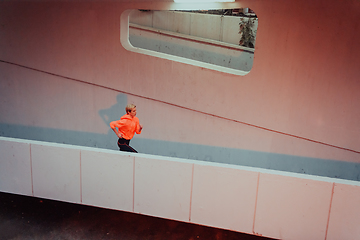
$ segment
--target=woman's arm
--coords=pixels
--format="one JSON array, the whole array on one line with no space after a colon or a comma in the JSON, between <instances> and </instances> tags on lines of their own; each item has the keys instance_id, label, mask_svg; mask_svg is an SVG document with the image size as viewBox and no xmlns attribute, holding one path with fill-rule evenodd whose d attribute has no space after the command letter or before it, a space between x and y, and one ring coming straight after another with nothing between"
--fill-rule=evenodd
<instances>
[{"instance_id":1,"label":"woman's arm","mask_svg":"<svg viewBox=\"0 0 360 240\"><path fill-rule=\"evenodd\" d=\"M117 121L114 121L110 123L110 126L111 128L119 138L123 138L123 134L118 130Z\"/></svg>"},{"instance_id":2,"label":"woman's arm","mask_svg":"<svg viewBox=\"0 0 360 240\"><path fill-rule=\"evenodd\" d=\"M123 136L121 132L117 130L119 129L115 128L117 127L113 128L112 129L118 137L119 138L123 138Z\"/></svg>"},{"instance_id":3,"label":"woman's arm","mask_svg":"<svg viewBox=\"0 0 360 240\"><path fill-rule=\"evenodd\" d=\"M143 128L143 127L138 121L136 129L135 128L135 132L138 134L141 134L141 132Z\"/></svg>"}]
</instances>

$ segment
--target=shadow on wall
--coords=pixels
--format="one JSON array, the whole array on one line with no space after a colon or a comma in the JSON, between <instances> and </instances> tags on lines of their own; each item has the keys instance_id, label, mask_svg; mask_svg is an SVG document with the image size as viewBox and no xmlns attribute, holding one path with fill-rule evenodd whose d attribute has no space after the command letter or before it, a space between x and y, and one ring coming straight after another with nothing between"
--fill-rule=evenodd
<instances>
[{"instance_id":1,"label":"shadow on wall","mask_svg":"<svg viewBox=\"0 0 360 240\"><path fill-rule=\"evenodd\" d=\"M127 103L127 96L124 94L118 94L116 98L117 100L116 104L107 109L98 110L98 113L108 128L107 134L102 134L90 132L75 131L60 129L48 128L4 123L0 123L0 136L19 138L23 139L43 141L75 145L111 149L118 150L117 143L117 138L111 129L109 125L111 121L118 120L125 112L125 107Z\"/></svg>"},{"instance_id":2,"label":"shadow on wall","mask_svg":"<svg viewBox=\"0 0 360 240\"><path fill-rule=\"evenodd\" d=\"M131 140L131 145L141 153L190 159L254 167L307 174L321 176L360 181L360 163L356 163L326 159L321 159L265 152L260 152L248 150L210 146L204 145L146 139L140 137L136 137ZM98 113L108 128L107 134L56 129L39 127L0 123L0 136L42 141L59 143L114 150L118 150L117 143L117 138L109 126L110 121L118 120L125 112L125 107L127 103L127 96L124 94L118 94L116 103L108 109L99 110Z\"/></svg>"},{"instance_id":3,"label":"shadow on wall","mask_svg":"<svg viewBox=\"0 0 360 240\"><path fill-rule=\"evenodd\" d=\"M175 142L162 141L150 139L138 138L132 139L131 145L141 153L173 157L206 161L261 168L299 173L303 173L312 175L359 181L360 181L360 164L348 162L304 157L299 156L261 152L239 149L227 148L210 146ZM117 143L117 138L110 128L108 134L101 134L54 129L50 129L35 127L29 127L18 125L0 124L0 136L60 143L115 150L118 150ZM53 137L45 137L47 136L55 136Z\"/></svg>"},{"instance_id":4,"label":"shadow on wall","mask_svg":"<svg viewBox=\"0 0 360 240\"><path fill-rule=\"evenodd\" d=\"M30 126L16 125L0 123L0 135L6 137L18 138L32 140L51 142L58 143L68 144L81 146L101 148L117 150L118 148L116 144L116 137L114 133L110 134L110 130L107 134L102 134L86 132L74 131L58 129L36 127Z\"/></svg>"},{"instance_id":5,"label":"shadow on wall","mask_svg":"<svg viewBox=\"0 0 360 240\"><path fill-rule=\"evenodd\" d=\"M242 149L227 148L193 144L174 142L169 142L147 139L136 138L132 143L135 149L139 149L139 152L151 154L190 159L230 164L283 171L308 174L312 175L359 181L360 181L360 163L349 162L326 159L313 158L291 155L254 151Z\"/></svg>"},{"instance_id":6,"label":"shadow on wall","mask_svg":"<svg viewBox=\"0 0 360 240\"><path fill-rule=\"evenodd\" d=\"M127 104L127 96L124 94L118 94L116 98L117 99L117 103L109 108L107 109L103 109L98 111L99 115L107 126L109 126L110 122L121 119L119 118L124 115L126 111L125 112L125 108ZM110 132L113 133L113 132L110 128Z\"/></svg>"}]
</instances>

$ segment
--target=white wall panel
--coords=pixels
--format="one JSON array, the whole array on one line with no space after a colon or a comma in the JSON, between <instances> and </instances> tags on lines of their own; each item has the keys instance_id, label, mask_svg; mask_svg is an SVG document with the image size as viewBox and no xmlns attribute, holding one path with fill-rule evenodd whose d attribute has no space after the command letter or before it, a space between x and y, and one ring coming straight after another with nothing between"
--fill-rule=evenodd
<instances>
[{"instance_id":1,"label":"white wall panel","mask_svg":"<svg viewBox=\"0 0 360 240\"><path fill-rule=\"evenodd\" d=\"M32 169L33 177L33 186L34 196L39 197L70 202L79 203L81 202L80 191L80 149L66 148L63 146L53 146L45 144L31 144Z\"/></svg>"},{"instance_id":2,"label":"white wall panel","mask_svg":"<svg viewBox=\"0 0 360 240\"><path fill-rule=\"evenodd\" d=\"M156 28L170 31L189 35L190 33L191 26L190 21L191 17L188 15L183 14L179 12L164 12L154 11L153 14L153 23L152 27Z\"/></svg>"},{"instance_id":3,"label":"white wall panel","mask_svg":"<svg viewBox=\"0 0 360 240\"><path fill-rule=\"evenodd\" d=\"M193 165L190 163L156 159L150 157L146 158L135 156L135 182L134 205L134 212L154 216L177 220L184 221L189 221L191 184L192 180L192 169Z\"/></svg>"},{"instance_id":4,"label":"white wall panel","mask_svg":"<svg viewBox=\"0 0 360 240\"><path fill-rule=\"evenodd\" d=\"M227 16L223 16L222 20L223 22L223 26L227 26L225 27L223 27L222 38L221 40L224 42L230 43L238 45L240 41L241 35L239 32L240 32L240 28L239 23L241 22L240 18L236 18Z\"/></svg>"},{"instance_id":5,"label":"white wall panel","mask_svg":"<svg viewBox=\"0 0 360 240\"><path fill-rule=\"evenodd\" d=\"M31 163L30 156L30 144L28 143L12 141L8 141L0 138L0 191L19 194L28 195L32 195Z\"/></svg>"},{"instance_id":6,"label":"white wall panel","mask_svg":"<svg viewBox=\"0 0 360 240\"><path fill-rule=\"evenodd\" d=\"M329 240L351 240L360 239L360 186L341 184L336 183L334 189L334 193L331 208L331 212L329 222L328 234L326 239Z\"/></svg>"},{"instance_id":7,"label":"white wall panel","mask_svg":"<svg viewBox=\"0 0 360 240\"><path fill-rule=\"evenodd\" d=\"M94 150L81 150L81 163L82 203L89 205L97 206L114 209L128 211L133 211L133 171L134 157L132 156L121 154L114 152L110 153L110 151L105 152L101 152Z\"/></svg>"},{"instance_id":8,"label":"white wall panel","mask_svg":"<svg viewBox=\"0 0 360 240\"><path fill-rule=\"evenodd\" d=\"M332 192L332 183L279 175L273 174L260 173L257 204L254 229L255 233L259 233L265 236L281 239L309 239L313 240L320 239L325 239L326 227L329 214L331 194Z\"/></svg>"},{"instance_id":9,"label":"white wall panel","mask_svg":"<svg viewBox=\"0 0 360 240\"><path fill-rule=\"evenodd\" d=\"M217 18L214 18L210 15L197 15L193 14L191 17L191 24L190 35L192 35L215 40L220 41L221 36L220 31L221 25ZM202 25L203 20L207 22L209 27L205 28L203 23Z\"/></svg>"},{"instance_id":10,"label":"white wall panel","mask_svg":"<svg viewBox=\"0 0 360 240\"><path fill-rule=\"evenodd\" d=\"M191 222L211 226L233 230L241 232L252 233L255 209L258 175L259 173L230 168L194 164L194 171L192 197L191 216Z\"/></svg>"},{"instance_id":11,"label":"white wall panel","mask_svg":"<svg viewBox=\"0 0 360 240\"><path fill-rule=\"evenodd\" d=\"M140 154L124 153L108 150L7 138L0 138L0 191L18 194L31 195L31 172L33 180L33 196L44 198L134 212L159 217L226 229L280 239L360 239L360 206L360 186L359 182L255 168L238 166Z\"/></svg>"}]
</instances>

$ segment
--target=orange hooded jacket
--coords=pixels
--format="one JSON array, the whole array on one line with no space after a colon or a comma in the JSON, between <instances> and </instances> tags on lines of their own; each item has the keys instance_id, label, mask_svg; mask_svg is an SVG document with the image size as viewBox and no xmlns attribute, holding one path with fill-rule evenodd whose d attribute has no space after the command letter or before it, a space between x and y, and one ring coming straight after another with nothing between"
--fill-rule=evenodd
<instances>
[{"instance_id":1,"label":"orange hooded jacket","mask_svg":"<svg viewBox=\"0 0 360 240\"><path fill-rule=\"evenodd\" d=\"M139 134L142 132L138 129L140 129L139 119L136 117L130 118L132 117L127 114L126 114L119 119L121 120L113 121L110 124L111 129L118 128L118 129L121 134L122 132L123 138L128 140L132 139L135 133Z\"/></svg>"}]
</instances>

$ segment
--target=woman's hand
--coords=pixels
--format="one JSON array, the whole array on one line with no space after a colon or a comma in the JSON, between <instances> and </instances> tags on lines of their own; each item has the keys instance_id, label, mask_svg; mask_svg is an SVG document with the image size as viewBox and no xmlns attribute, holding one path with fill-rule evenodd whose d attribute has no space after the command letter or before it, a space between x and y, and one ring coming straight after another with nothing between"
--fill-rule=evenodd
<instances>
[{"instance_id":1,"label":"woman's hand","mask_svg":"<svg viewBox=\"0 0 360 240\"><path fill-rule=\"evenodd\" d=\"M118 131L117 137L118 136L119 138L123 138L123 134L122 133Z\"/></svg>"},{"instance_id":2,"label":"woman's hand","mask_svg":"<svg viewBox=\"0 0 360 240\"><path fill-rule=\"evenodd\" d=\"M115 132L114 133L119 137L117 138L123 138L123 134L119 131L118 130L116 127L111 129Z\"/></svg>"},{"instance_id":3,"label":"woman's hand","mask_svg":"<svg viewBox=\"0 0 360 240\"><path fill-rule=\"evenodd\" d=\"M139 130L141 132L143 128L143 125L140 124L139 127L140 125Z\"/></svg>"}]
</instances>

